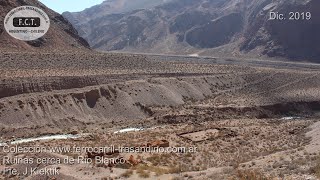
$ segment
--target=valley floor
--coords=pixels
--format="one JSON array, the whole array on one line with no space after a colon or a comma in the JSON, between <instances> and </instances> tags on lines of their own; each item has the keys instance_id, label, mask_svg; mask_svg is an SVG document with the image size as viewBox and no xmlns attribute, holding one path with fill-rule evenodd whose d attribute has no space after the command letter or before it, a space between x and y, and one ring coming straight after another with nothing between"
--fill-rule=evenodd
<instances>
[{"instance_id":1,"label":"valley floor","mask_svg":"<svg viewBox=\"0 0 320 180\"><path fill-rule=\"evenodd\" d=\"M121 152L89 153L88 148L82 151L29 153L23 152L6 152L5 148L1 148L1 160L0 171L8 167L18 171L19 175L1 174L0 178L23 179L107 179L113 178L128 179L296 179L317 179L320 173L319 145L320 79L320 67L305 63L298 63L248 61L243 64L239 61L196 57L181 57L108 54L67 54L4 53L0 61L2 65L0 72L1 79L0 86L0 144L4 147L6 142L12 147L109 147L113 145L117 147L175 147L175 152L150 153L146 152ZM53 163L43 162L21 163L3 161L7 158L40 159L50 157L55 160L84 157L92 163ZM19 144L10 144L10 142L22 138L48 136L56 134L70 134L82 136L78 139L42 140ZM33 167L58 169L60 173L55 175L28 174L23 176L22 171ZM125 159L125 163L98 163L98 158ZM140 131L121 133L113 133L125 127Z\"/></svg>"}]
</instances>

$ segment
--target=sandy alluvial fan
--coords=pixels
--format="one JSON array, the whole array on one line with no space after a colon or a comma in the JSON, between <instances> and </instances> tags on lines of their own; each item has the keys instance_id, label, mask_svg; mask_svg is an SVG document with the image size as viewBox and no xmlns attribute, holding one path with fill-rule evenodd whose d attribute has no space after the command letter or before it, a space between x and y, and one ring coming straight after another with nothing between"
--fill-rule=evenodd
<instances>
[{"instance_id":1,"label":"sandy alluvial fan","mask_svg":"<svg viewBox=\"0 0 320 180\"><path fill-rule=\"evenodd\" d=\"M0 0L0 20L13 8L23 5L38 6L50 15L51 27L47 35L36 41L27 42L15 40L5 32L1 22L0 35L0 179L105 180L111 179L210 180L271 180L275 179L314 180L320 177L320 122L320 64L229 58L240 55L263 55L312 60L319 60L317 32L319 27L319 0L300 1L236 0L111 0L77 13L64 13L77 30L64 18L35 0ZM77 151L71 152L6 152L2 147L7 145L14 149L20 147L64 148L73 147L103 147L118 146L136 148L151 147L155 148L182 147L174 152L161 153L112 151L102 152ZM286 11L290 8L311 11L315 17L312 21L305 21L281 23L268 21L266 13L270 10ZM205 55L215 54L222 57L199 57L149 54L145 55L95 52L77 32L95 48L101 50L121 50L141 52L181 53ZM25 169L36 168L58 170L58 174L22 174ZM56 163L67 158L86 158L94 163ZM16 163L18 159L41 159L46 162ZM126 160L122 163L102 162L98 159ZM16 170L19 174L3 174L3 170L7 167L11 170ZM9 157L13 161L3 162L4 157ZM302 38L296 34L304 34Z\"/></svg>"}]
</instances>

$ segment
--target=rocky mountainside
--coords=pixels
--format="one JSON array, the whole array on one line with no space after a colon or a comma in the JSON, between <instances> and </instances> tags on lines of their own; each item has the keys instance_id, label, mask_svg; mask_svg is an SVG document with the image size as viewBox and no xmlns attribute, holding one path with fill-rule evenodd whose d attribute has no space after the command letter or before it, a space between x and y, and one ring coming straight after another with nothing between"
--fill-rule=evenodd
<instances>
[{"instance_id":1,"label":"rocky mountainside","mask_svg":"<svg viewBox=\"0 0 320 180\"><path fill-rule=\"evenodd\" d=\"M241 47L241 50L249 51L261 46L265 47L261 53L271 56L285 56L294 59L308 59L320 62L320 45L319 47L320 38L319 34L320 30L320 1L314 0L305 0L297 1L289 0L291 1L269 2L264 3L261 11L257 14L252 14L249 17L248 27L244 34L245 40ZM280 12L287 15L291 12L300 12L300 20L287 20L290 18L288 15L286 20L280 21L278 20L268 21L270 11L276 12ZM301 13L305 13L310 12L312 16L310 20L303 20Z\"/></svg>"},{"instance_id":2,"label":"rocky mountainside","mask_svg":"<svg viewBox=\"0 0 320 180\"><path fill-rule=\"evenodd\" d=\"M0 5L0 51L7 51L36 50L48 50L52 51L55 50L60 52L63 51L79 49L83 50L89 48L88 43L84 39L79 36L77 31L73 27L64 17L57 13L46 7L41 3L36 0L1 0ZM5 32L3 24L3 20L6 14L14 8L27 5L38 7L45 11L48 15L51 21L49 22L51 23L50 28L46 35L34 41L30 41L26 42L15 39L9 35Z\"/></svg>"},{"instance_id":3,"label":"rocky mountainside","mask_svg":"<svg viewBox=\"0 0 320 180\"><path fill-rule=\"evenodd\" d=\"M173 0L169 1L162 1L161 4L153 4L152 7L145 7L137 8L137 6L130 11L126 8L127 11L105 11L106 2L79 13L64 13L63 15L72 22L81 35L89 42L90 46L96 49L111 51L109 50L157 53L209 55L228 56L249 56L258 57L262 56L275 57L283 57L293 60L311 60L319 62L320 53L319 44L320 37L318 33L320 29L320 2L315 0L222 0ZM271 11L285 14L286 20L269 20L270 13ZM289 20L289 12L300 12L300 20ZM302 19L301 13L311 12L312 16L310 20Z\"/></svg>"},{"instance_id":4,"label":"rocky mountainside","mask_svg":"<svg viewBox=\"0 0 320 180\"><path fill-rule=\"evenodd\" d=\"M100 28L104 25L108 25L116 20L113 16L108 16L114 14L115 14L115 18L121 16L120 14L129 13L136 10L141 9L149 9L161 4L172 0L107 0L102 3L98 5L88 8L81 12L64 12L62 15L70 21L74 25L81 35L82 37L86 38L88 34L94 33L95 29L91 26L99 26Z\"/></svg>"}]
</instances>

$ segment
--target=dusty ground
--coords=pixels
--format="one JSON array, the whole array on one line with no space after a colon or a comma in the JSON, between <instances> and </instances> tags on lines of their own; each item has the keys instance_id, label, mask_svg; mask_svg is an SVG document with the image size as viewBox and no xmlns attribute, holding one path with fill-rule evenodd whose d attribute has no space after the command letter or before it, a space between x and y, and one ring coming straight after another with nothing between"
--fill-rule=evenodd
<instances>
[{"instance_id":1,"label":"dusty ground","mask_svg":"<svg viewBox=\"0 0 320 180\"><path fill-rule=\"evenodd\" d=\"M59 164L55 163L9 163L5 165L21 172L25 167L52 168L58 167L60 174L47 176L31 175L24 176L3 174L0 178L23 179L75 179L142 179L271 179L275 178L294 179L315 179L320 173L320 167L318 155L320 149L319 144L320 80L320 70L311 64L287 64L272 62L259 63L249 67L247 63L242 64L212 59L195 59L183 57L151 57L140 55L69 53L60 54L10 53L2 53L0 73L0 143L26 137L37 137L46 134L63 134L68 133L77 134L90 133L85 137L74 140L41 141L18 145L18 146L65 147L104 147L114 145L133 147L142 147L150 145L159 146L156 140L167 140L170 147L192 147L195 152L186 152L180 149L177 153L160 153L156 154L142 153L98 154L93 157L123 158L128 161L124 164L112 164L110 168L106 163ZM49 157L64 159L68 157L90 157L87 151L72 153L8 153L2 152L1 157L14 157L27 158ZM143 127L148 129L143 131L120 134L113 134L113 132L125 127ZM3 159L0 170L4 168Z\"/></svg>"},{"instance_id":2,"label":"dusty ground","mask_svg":"<svg viewBox=\"0 0 320 180\"><path fill-rule=\"evenodd\" d=\"M162 125L156 128L138 132L131 132L120 134L113 134L115 129L108 129L102 126L98 129L89 137L76 140L39 142L20 145L20 146L73 147L107 147L112 145L130 147L137 147L156 140L165 139L169 141L171 147L177 147L196 148L197 152L157 153L122 153L107 157L122 157L129 160L131 154L136 159L142 159L137 165L126 165L118 164L111 168L107 167L98 163L94 164L79 164L67 165L63 164L53 165L50 164L40 165L41 168L54 166L60 168L60 175L55 177L60 177L80 179L101 179L111 177L123 179L125 178L136 179L175 179L239 179L243 176L249 175L251 179L260 179L255 177L264 177L267 179L277 178L296 179L305 179L308 177L315 179L314 173L318 171L318 152L310 152L308 148L313 139L304 134L309 131L310 125L318 121L313 118L307 118L303 119L288 120L280 119L235 119L203 122L198 124L185 123L172 125ZM21 153L12 153L10 157L57 157L61 158L70 157L86 156L86 153L49 153L45 154ZM24 170L26 166L36 166L36 164L26 165L13 165L9 166L17 169ZM200 141L196 138L200 133L207 138ZM36 179L36 176L30 176L26 179ZM49 179L56 176L48 176ZM87 131L92 132L89 128Z\"/></svg>"}]
</instances>

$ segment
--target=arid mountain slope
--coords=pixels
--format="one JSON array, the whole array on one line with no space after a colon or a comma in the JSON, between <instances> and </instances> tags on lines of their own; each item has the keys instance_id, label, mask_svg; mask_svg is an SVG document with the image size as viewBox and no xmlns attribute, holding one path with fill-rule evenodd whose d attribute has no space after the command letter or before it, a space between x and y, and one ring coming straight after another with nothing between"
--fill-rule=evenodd
<instances>
[{"instance_id":1,"label":"arid mountain slope","mask_svg":"<svg viewBox=\"0 0 320 180\"><path fill-rule=\"evenodd\" d=\"M106 15L113 14L124 13L139 9L145 9L154 7L170 0L105 0L104 2L99 5L96 5L92 7L86 9L81 12L65 12L64 11L63 16L68 17L69 20L73 23L80 24L84 24L88 21L92 20L92 19Z\"/></svg>"},{"instance_id":2,"label":"arid mountain slope","mask_svg":"<svg viewBox=\"0 0 320 180\"><path fill-rule=\"evenodd\" d=\"M95 29L92 26L102 27L103 25L107 25L114 22L118 17L123 17L119 14L127 13L131 13L132 11L136 11L140 9L149 9L161 4L172 0L107 0L102 3L98 5L88 8L81 12L64 12L62 15L69 20L84 38L93 33ZM111 15L115 14L115 16Z\"/></svg>"},{"instance_id":3,"label":"arid mountain slope","mask_svg":"<svg viewBox=\"0 0 320 180\"><path fill-rule=\"evenodd\" d=\"M141 52L180 54L194 54L226 56L247 56L258 57L262 56L277 57L284 57L288 59L311 60L319 62L320 53L318 44L319 40L318 32L320 27L319 11L319 1L315 0L305 0L301 1L291 0L286 1L280 0L256 0L252 1L244 0L201 0L197 1L191 0L171 0L173 1L163 3L153 8L142 8L127 12L101 13L103 5L94 7L96 16L91 16L88 10L78 13L64 13L65 17L70 20L79 31L81 36L85 38L94 49L111 51L109 50ZM294 12L303 13L310 12L313 17L309 20L304 19L296 20L289 20L289 12ZM285 14L286 20L269 20L270 11L278 12ZM85 23L81 23L83 18L82 17L87 17ZM81 18L77 15L81 13Z\"/></svg>"},{"instance_id":4,"label":"arid mountain slope","mask_svg":"<svg viewBox=\"0 0 320 180\"><path fill-rule=\"evenodd\" d=\"M77 32L67 20L62 16L57 13L46 7L41 3L36 0L1 0L0 5L0 51L10 51L33 50L39 50L62 51L73 50L88 49L88 44L83 38L79 37ZM3 20L7 13L14 8L27 5L39 7L47 13L51 21L51 25L49 30L47 34L38 40L26 42L18 40L13 38L5 32L3 22Z\"/></svg>"},{"instance_id":5,"label":"arid mountain slope","mask_svg":"<svg viewBox=\"0 0 320 180\"><path fill-rule=\"evenodd\" d=\"M295 1L291 0L292 1L281 1L278 3L269 3L267 0L268 5L264 6L260 12L256 14L251 14L249 17L248 27L245 33L245 41L241 47L242 50L249 51L261 46L265 47L262 53L271 56L285 56L294 59L311 59L320 62L320 45L319 47L320 38L319 34L320 30L320 1L314 0ZM287 15L293 12L296 14L294 19L289 20L290 16L286 16L287 20L268 20L270 11L276 12L280 12ZM310 12L312 16L310 20L304 20L302 13L307 13Z\"/></svg>"}]
</instances>

